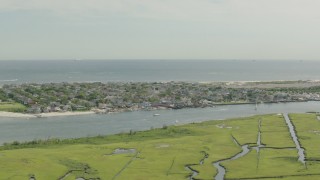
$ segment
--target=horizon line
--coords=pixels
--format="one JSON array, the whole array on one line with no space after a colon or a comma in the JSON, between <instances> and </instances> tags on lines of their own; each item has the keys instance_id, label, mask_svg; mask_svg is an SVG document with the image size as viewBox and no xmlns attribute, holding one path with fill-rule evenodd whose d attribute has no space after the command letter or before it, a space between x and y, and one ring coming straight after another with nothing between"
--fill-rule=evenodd
<instances>
[{"instance_id":1,"label":"horizon line","mask_svg":"<svg viewBox=\"0 0 320 180\"><path fill-rule=\"evenodd\" d=\"M41 59L37 58L35 59L31 59L27 58L29 59L0 59L0 61L91 61L89 60L96 61L132 61L140 61L138 60L145 61L149 60L152 61L158 61L162 60L167 61L173 60L171 61L197 61L195 60L204 61L224 61L222 60L231 61L319 61L320 59L274 59L254 58L250 58L246 59L242 58L241 59L233 58L198 58L200 59L192 58L188 58L184 59L180 58L171 58L173 59L167 58L119 58L108 58L104 59L100 58L91 58L93 59L87 58L77 58L71 59L73 58L59 59Z\"/></svg>"}]
</instances>

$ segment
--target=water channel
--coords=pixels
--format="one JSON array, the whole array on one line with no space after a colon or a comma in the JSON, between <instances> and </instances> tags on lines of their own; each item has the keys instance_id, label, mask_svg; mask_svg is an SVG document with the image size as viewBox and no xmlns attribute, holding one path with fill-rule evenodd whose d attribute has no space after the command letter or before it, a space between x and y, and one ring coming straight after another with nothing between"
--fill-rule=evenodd
<instances>
[{"instance_id":1,"label":"water channel","mask_svg":"<svg viewBox=\"0 0 320 180\"><path fill-rule=\"evenodd\" d=\"M287 112L288 113L296 112L300 113L312 111L320 111L320 102L316 101L310 102L288 103L258 104L257 110L253 104L237 105L226 105L209 108L199 108L175 110L138 111L101 115L94 114L90 115L72 116L41 118L8 118L0 117L0 145L5 142L20 141L28 141L36 139L59 138L73 138L100 135L114 134L124 132L143 130L146 130L152 128L159 128L165 125L177 125L195 122L199 122L209 120L214 120L250 116L258 114L279 113ZM153 116L153 114L161 114L158 116Z\"/></svg>"},{"instance_id":2,"label":"water channel","mask_svg":"<svg viewBox=\"0 0 320 180\"><path fill-rule=\"evenodd\" d=\"M292 138L296 146L296 148L298 151L298 157L299 155L298 161L300 161L306 168L305 157L304 150L301 146L298 138L296 134L295 126L292 123L287 113L284 113L283 115L287 124Z\"/></svg>"}]
</instances>

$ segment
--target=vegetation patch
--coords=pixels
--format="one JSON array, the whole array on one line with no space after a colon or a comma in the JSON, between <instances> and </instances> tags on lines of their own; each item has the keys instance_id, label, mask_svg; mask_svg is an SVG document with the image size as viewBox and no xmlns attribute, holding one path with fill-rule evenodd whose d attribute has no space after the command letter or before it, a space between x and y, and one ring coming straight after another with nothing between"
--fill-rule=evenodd
<instances>
[{"instance_id":1,"label":"vegetation patch","mask_svg":"<svg viewBox=\"0 0 320 180\"><path fill-rule=\"evenodd\" d=\"M62 180L64 179L71 174L77 178L90 179L94 180L95 179L99 179L97 170L92 169L88 164L75 161L76 160L67 159L63 159L65 160L61 160L60 163L68 167L68 171L61 177L58 179Z\"/></svg>"},{"instance_id":2,"label":"vegetation patch","mask_svg":"<svg viewBox=\"0 0 320 180\"><path fill-rule=\"evenodd\" d=\"M33 177L37 179L62 179L66 180L79 178L88 179L131 179L135 180L148 179L160 180L165 179L214 179L218 172L213 163L220 161L226 172L223 178L228 179L317 179L320 175L320 155L315 144L319 144L318 140L319 122L314 114L294 114L290 115L300 142L305 149L307 159L305 167L298 159L298 154L283 117L279 115L271 114L226 120L212 121L176 126L168 126L147 131L125 133L114 135L62 140L57 139L39 140L28 142L20 142L8 143L0 148L0 177L4 179L27 179ZM249 149L248 153L238 158L233 157L243 151L243 145Z\"/></svg>"},{"instance_id":3,"label":"vegetation patch","mask_svg":"<svg viewBox=\"0 0 320 180\"><path fill-rule=\"evenodd\" d=\"M0 111L13 112L24 112L27 108L23 105L19 103L9 102L0 102Z\"/></svg>"}]
</instances>

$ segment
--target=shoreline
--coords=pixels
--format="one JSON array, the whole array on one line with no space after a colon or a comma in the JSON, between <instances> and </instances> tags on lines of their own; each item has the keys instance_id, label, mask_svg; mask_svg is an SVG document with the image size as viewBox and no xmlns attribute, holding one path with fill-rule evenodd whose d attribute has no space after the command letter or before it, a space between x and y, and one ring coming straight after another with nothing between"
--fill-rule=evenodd
<instances>
[{"instance_id":1,"label":"shoreline","mask_svg":"<svg viewBox=\"0 0 320 180\"><path fill-rule=\"evenodd\" d=\"M34 114L18 113L2 111L0 111L0 119L1 117L12 118L42 118L51 117L68 116L82 115L97 114L93 111L75 112L68 111L66 112L56 112L46 113Z\"/></svg>"},{"instance_id":2,"label":"shoreline","mask_svg":"<svg viewBox=\"0 0 320 180\"><path fill-rule=\"evenodd\" d=\"M56 112L44 113L36 114L18 113L2 111L0 111L0 118L4 117L7 118L45 118L52 117L71 116L77 116L95 114L105 114L116 113L127 112L138 111L142 111L145 109L127 110L129 111L123 110L121 110L113 112L102 112L98 111L95 109L88 111L82 111L78 112L76 111ZM217 103L212 105L214 106L196 107L191 107L179 108L179 109L160 107L152 110L148 110L146 111L161 110L172 110L172 109L176 110L189 108L193 109L198 108L215 107L220 106L229 106L246 105L267 104L289 103L310 102L315 102L318 100L315 100L311 101L289 101L269 102L256 103L252 102L242 102L236 103L238 102L226 103Z\"/></svg>"}]
</instances>

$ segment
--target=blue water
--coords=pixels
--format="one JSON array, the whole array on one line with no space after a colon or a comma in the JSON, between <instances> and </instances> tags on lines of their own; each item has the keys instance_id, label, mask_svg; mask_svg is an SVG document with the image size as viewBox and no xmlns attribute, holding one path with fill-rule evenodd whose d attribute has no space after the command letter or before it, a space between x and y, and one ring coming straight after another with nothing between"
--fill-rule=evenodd
<instances>
[{"instance_id":1,"label":"blue water","mask_svg":"<svg viewBox=\"0 0 320 180\"><path fill-rule=\"evenodd\" d=\"M72 60L58 61L49 60L43 61L24 61L0 61L0 85L16 83L30 83L65 82L94 82L98 81L103 82L132 82L179 81L199 82L210 81L258 81L281 80L316 80L320 79L320 61L263 61L259 60L255 61L251 60L103 60L82 60L76 61Z\"/></svg>"}]
</instances>

